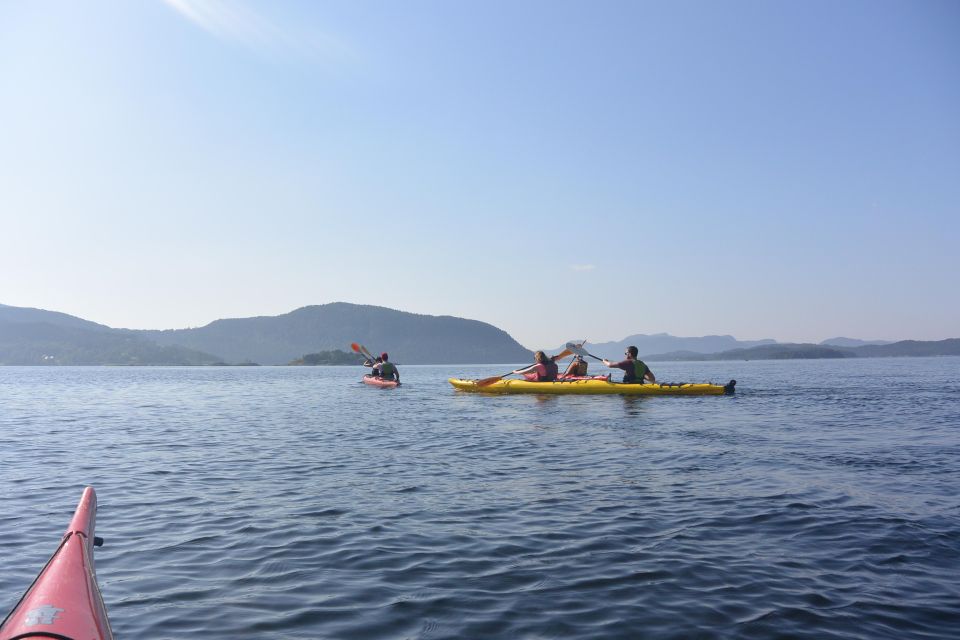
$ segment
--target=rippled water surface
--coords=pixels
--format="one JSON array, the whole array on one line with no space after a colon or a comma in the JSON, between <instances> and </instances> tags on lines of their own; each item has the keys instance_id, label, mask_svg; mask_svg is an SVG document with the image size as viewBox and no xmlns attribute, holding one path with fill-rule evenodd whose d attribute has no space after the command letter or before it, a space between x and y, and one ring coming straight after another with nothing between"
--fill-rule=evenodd
<instances>
[{"instance_id":1,"label":"rippled water surface","mask_svg":"<svg viewBox=\"0 0 960 640\"><path fill-rule=\"evenodd\" d=\"M507 367L401 367L404 387L386 391L357 383L362 368L0 368L0 443L3 453L3 507L0 511L0 608L8 611L57 545L85 484L95 485L100 500L96 532L107 540L95 557L102 590L117 638L573 638L958 638L960 626L960 358L661 364L652 367L662 380L739 381L734 397L484 396L456 392L445 383L448 376L481 377L502 373Z\"/></svg>"}]
</instances>

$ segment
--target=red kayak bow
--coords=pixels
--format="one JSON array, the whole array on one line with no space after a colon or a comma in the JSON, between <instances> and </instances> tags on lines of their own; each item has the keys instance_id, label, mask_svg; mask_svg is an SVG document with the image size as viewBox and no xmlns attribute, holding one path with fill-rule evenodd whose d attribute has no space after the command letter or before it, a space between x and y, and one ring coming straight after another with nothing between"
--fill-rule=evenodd
<instances>
[{"instance_id":1,"label":"red kayak bow","mask_svg":"<svg viewBox=\"0 0 960 640\"><path fill-rule=\"evenodd\" d=\"M95 520L97 505L96 495L93 487L87 487L83 492L80 502L60 545L28 590L0 626L0 640L112 640L112 634L94 570L93 547L102 544L102 540L94 537Z\"/></svg>"}]
</instances>

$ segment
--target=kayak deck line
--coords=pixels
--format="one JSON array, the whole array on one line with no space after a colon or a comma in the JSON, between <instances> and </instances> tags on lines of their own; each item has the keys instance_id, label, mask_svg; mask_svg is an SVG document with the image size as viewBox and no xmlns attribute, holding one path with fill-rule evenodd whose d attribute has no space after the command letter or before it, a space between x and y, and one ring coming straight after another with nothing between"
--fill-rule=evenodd
<instances>
[{"instance_id":1,"label":"kayak deck line","mask_svg":"<svg viewBox=\"0 0 960 640\"><path fill-rule=\"evenodd\" d=\"M536 382L525 380L508 379L500 380L492 384L481 386L474 380L451 378L448 381L455 389L468 392L496 394L516 394L520 393L564 395L685 395L689 396L716 395L731 395L735 393L736 380L731 380L723 385L708 383L651 383L645 384L613 382L605 379L563 380L552 382Z\"/></svg>"},{"instance_id":2,"label":"kayak deck line","mask_svg":"<svg viewBox=\"0 0 960 640\"><path fill-rule=\"evenodd\" d=\"M58 547L20 600L0 625L0 640L56 639L65 640L112 640L113 636L96 578L93 559L93 547L102 545L104 540L94 535L97 500L94 488L86 487L75 513Z\"/></svg>"}]
</instances>

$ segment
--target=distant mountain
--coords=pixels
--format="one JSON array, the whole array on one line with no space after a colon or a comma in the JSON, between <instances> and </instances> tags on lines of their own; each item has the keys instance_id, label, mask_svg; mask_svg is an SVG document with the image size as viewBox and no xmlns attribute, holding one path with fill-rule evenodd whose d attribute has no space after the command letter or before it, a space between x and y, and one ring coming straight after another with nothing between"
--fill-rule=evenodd
<instances>
[{"instance_id":1,"label":"distant mountain","mask_svg":"<svg viewBox=\"0 0 960 640\"><path fill-rule=\"evenodd\" d=\"M420 315L379 307L341 303L304 307L280 316L218 320L200 328L166 331L115 329L58 312L0 305L0 364L131 364L164 365L234 363L286 364L307 354L347 349L356 340L371 350L391 352L391 360L400 364L517 363L532 362L532 353L520 345L505 332L487 323L448 316Z\"/></svg>"},{"instance_id":2,"label":"distant mountain","mask_svg":"<svg viewBox=\"0 0 960 640\"><path fill-rule=\"evenodd\" d=\"M16 307L0 304L0 322L5 322L22 324L27 323L45 323L51 325L99 331L112 331L110 327L73 316L64 313L33 308Z\"/></svg>"},{"instance_id":3,"label":"distant mountain","mask_svg":"<svg viewBox=\"0 0 960 640\"><path fill-rule=\"evenodd\" d=\"M819 345L826 346L849 347L856 347L870 345L884 345L889 344L892 342L880 340L869 341L858 339L842 337L835 337L820 342Z\"/></svg>"},{"instance_id":4,"label":"distant mountain","mask_svg":"<svg viewBox=\"0 0 960 640\"><path fill-rule=\"evenodd\" d=\"M738 348L744 348L777 343L772 339L749 341L740 341L729 335L712 335L700 337L679 337L664 333L650 335L642 334L631 335L619 341L600 343L587 343L589 350L592 354L614 360L621 360L627 346L637 346L641 357L650 357L650 354L662 354L674 352L688 352L692 354L711 354Z\"/></svg>"},{"instance_id":5,"label":"distant mountain","mask_svg":"<svg viewBox=\"0 0 960 640\"><path fill-rule=\"evenodd\" d=\"M487 323L448 316L419 315L381 307L338 302L322 305L304 307L279 316L218 320L203 327L179 330L130 332L165 345L181 345L198 350L217 354L229 362L249 360L262 364L286 364L306 354L348 348L352 342L358 342L376 353L388 351L391 360L399 364L523 363L532 361L532 352L524 348L505 332Z\"/></svg>"},{"instance_id":6,"label":"distant mountain","mask_svg":"<svg viewBox=\"0 0 960 640\"><path fill-rule=\"evenodd\" d=\"M388 350L391 360L399 364L518 364L531 362L533 355L503 331L487 323L448 316L419 315L386 308L342 303L304 307L279 316L218 320L200 328L166 331L117 329L59 312L0 305L0 365L62 364L67 365L149 365L284 364L314 354L319 363L321 351L345 353L352 341L361 343L375 353ZM860 344L866 341L838 337L831 341L848 341L858 346L822 344L779 344L772 340L739 341L731 336L676 337L663 333L651 335L637 334L615 342L587 344L590 353L619 361L627 345L636 345L645 360L711 360L960 355L960 338L929 342L909 340L885 344Z\"/></svg>"},{"instance_id":7,"label":"distant mountain","mask_svg":"<svg viewBox=\"0 0 960 640\"><path fill-rule=\"evenodd\" d=\"M0 365L193 365L217 363L219 359L214 356L178 346L162 346L152 341L112 329L65 314L34 309L24 309L2 306L0 310Z\"/></svg>"},{"instance_id":8,"label":"distant mountain","mask_svg":"<svg viewBox=\"0 0 960 640\"><path fill-rule=\"evenodd\" d=\"M867 345L851 349L858 357L912 357L960 355L960 337L938 341L921 341L907 340L881 345Z\"/></svg>"},{"instance_id":9,"label":"distant mountain","mask_svg":"<svg viewBox=\"0 0 960 640\"><path fill-rule=\"evenodd\" d=\"M647 356L644 360L655 361L696 361L719 360L764 360L799 359L847 358L856 356L849 350L810 344L766 344L748 348L739 348L716 353L672 352Z\"/></svg>"},{"instance_id":10,"label":"distant mountain","mask_svg":"<svg viewBox=\"0 0 960 640\"><path fill-rule=\"evenodd\" d=\"M960 355L960 339L948 339L939 341L903 341L880 345L867 345L855 347L842 347L808 344L783 344L763 345L746 349L735 349L713 354L701 354L690 352L671 352L647 356L645 360L654 361L754 360L789 359L849 358L878 357L911 357Z\"/></svg>"}]
</instances>

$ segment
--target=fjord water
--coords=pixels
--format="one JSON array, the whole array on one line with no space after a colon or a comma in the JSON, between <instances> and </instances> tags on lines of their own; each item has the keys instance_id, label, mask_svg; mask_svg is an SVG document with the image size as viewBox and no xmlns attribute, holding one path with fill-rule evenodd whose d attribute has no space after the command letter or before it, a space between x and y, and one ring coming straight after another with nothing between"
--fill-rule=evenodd
<instances>
[{"instance_id":1,"label":"fjord water","mask_svg":"<svg viewBox=\"0 0 960 640\"><path fill-rule=\"evenodd\" d=\"M960 638L960 358L652 364L661 380L739 381L733 397L487 396L456 392L445 383L448 376L485 377L511 367L401 367L404 387L387 391L358 384L362 368L0 368L0 442L3 454L3 507L0 511L0 608L8 611L56 546L85 484L95 485L100 499L97 530L107 543L95 553L99 580L117 638L871 638Z\"/></svg>"}]
</instances>

